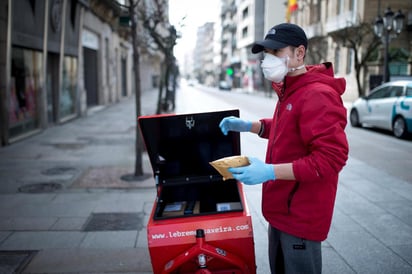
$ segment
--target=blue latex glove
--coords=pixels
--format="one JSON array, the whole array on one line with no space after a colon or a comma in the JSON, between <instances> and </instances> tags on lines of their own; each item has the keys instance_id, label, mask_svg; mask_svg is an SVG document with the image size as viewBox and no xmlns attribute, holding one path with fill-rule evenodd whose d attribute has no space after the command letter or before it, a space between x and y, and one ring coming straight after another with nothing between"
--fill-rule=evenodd
<instances>
[{"instance_id":1,"label":"blue latex glove","mask_svg":"<svg viewBox=\"0 0 412 274\"><path fill-rule=\"evenodd\" d=\"M227 170L232 173L234 178L239 181L243 182L244 184L251 185L260 184L270 180L275 180L276 178L274 170L274 166L271 164L267 164L263 162L257 158L249 158L250 165L241 167L232 167Z\"/></svg>"},{"instance_id":2,"label":"blue latex glove","mask_svg":"<svg viewBox=\"0 0 412 274\"><path fill-rule=\"evenodd\" d=\"M231 116L223 118L219 125L220 128L224 135L228 135L228 131L247 132L251 130L252 126L252 122L250 121L246 121L234 116Z\"/></svg>"}]
</instances>

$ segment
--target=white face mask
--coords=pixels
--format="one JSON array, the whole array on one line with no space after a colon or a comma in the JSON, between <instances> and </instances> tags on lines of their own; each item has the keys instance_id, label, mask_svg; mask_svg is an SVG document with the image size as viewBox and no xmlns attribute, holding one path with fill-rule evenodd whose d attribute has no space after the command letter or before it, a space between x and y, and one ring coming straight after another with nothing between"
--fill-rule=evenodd
<instances>
[{"instance_id":1,"label":"white face mask","mask_svg":"<svg viewBox=\"0 0 412 274\"><path fill-rule=\"evenodd\" d=\"M262 60L261 67L265 78L276 83L278 83L282 81L288 72L288 65L289 57L282 57L282 58L266 53L264 59Z\"/></svg>"}]
</instances>

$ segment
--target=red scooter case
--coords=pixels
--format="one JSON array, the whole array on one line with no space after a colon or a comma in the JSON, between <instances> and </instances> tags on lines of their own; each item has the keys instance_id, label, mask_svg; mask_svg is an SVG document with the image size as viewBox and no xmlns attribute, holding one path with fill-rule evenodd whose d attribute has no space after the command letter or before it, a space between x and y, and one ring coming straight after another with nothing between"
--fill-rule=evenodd
<instances>
[{"instance_id":1,"label":"red scooter case","mask_svg":"<svg viewBox=\"0 0 412 274\"><path fill-rule=\"evenodd\" d=\"M208 163L226 156L240 155L240 133L230 131L227 136L223 135L219 127L220 121L227 116L239 116L238 109L212 112L172 115L143 116L138 118L139 125L150 160L157 189L157 196L147 226L148 245L154 273L256 273L255 257L252 222L241 183L233 179L226 180Z\"/></svg>"}]
</instances>

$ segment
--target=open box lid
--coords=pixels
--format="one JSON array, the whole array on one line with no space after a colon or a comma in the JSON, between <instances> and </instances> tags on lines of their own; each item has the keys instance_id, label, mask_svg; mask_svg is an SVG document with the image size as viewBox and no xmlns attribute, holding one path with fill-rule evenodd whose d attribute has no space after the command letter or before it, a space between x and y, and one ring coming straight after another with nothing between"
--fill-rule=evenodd
<instances>
[{"instance_id":1,"label":"open box lid","mask_svg":"<svg viewBox=\"0 0 412 274\"><path fill-rule=\"evenodd\" d=\"M208 163L226 156L240 155L240 133L230 131L226 137L222 132L218 125L224 117L231 116L239 117L239 110L226 110L220 111L188 114L143 116L139 117L138 122L149 157L155 178L158 184L186 182L194 182L197 180L221 180L222 176Z\"/></svg>"}]
</instances>

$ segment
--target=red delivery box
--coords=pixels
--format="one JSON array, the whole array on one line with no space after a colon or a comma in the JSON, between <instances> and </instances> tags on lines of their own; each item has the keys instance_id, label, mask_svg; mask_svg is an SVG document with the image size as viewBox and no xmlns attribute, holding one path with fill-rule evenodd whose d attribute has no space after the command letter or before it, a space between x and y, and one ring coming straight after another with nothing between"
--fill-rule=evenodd
<instances>
[{"instance_id":1,"label":"red delivery box","mask_svg":"<svg viewBox=\"0 0 412 274\"><path fill-rule=\"evenodd\" d=\"M240 155L240 133L231 131L227 136L223 135L219 127L220 121L227 116L239 116L239 110L227 110L211 112L186 114L145 116L139 117L139 125L150 160L157 189L157 194L147 226L148 245L154 273L256 273L252 220L249 211L241 183L233 179L225 179L208 163L227 156Z\"/></svg>"}]
</instances>

